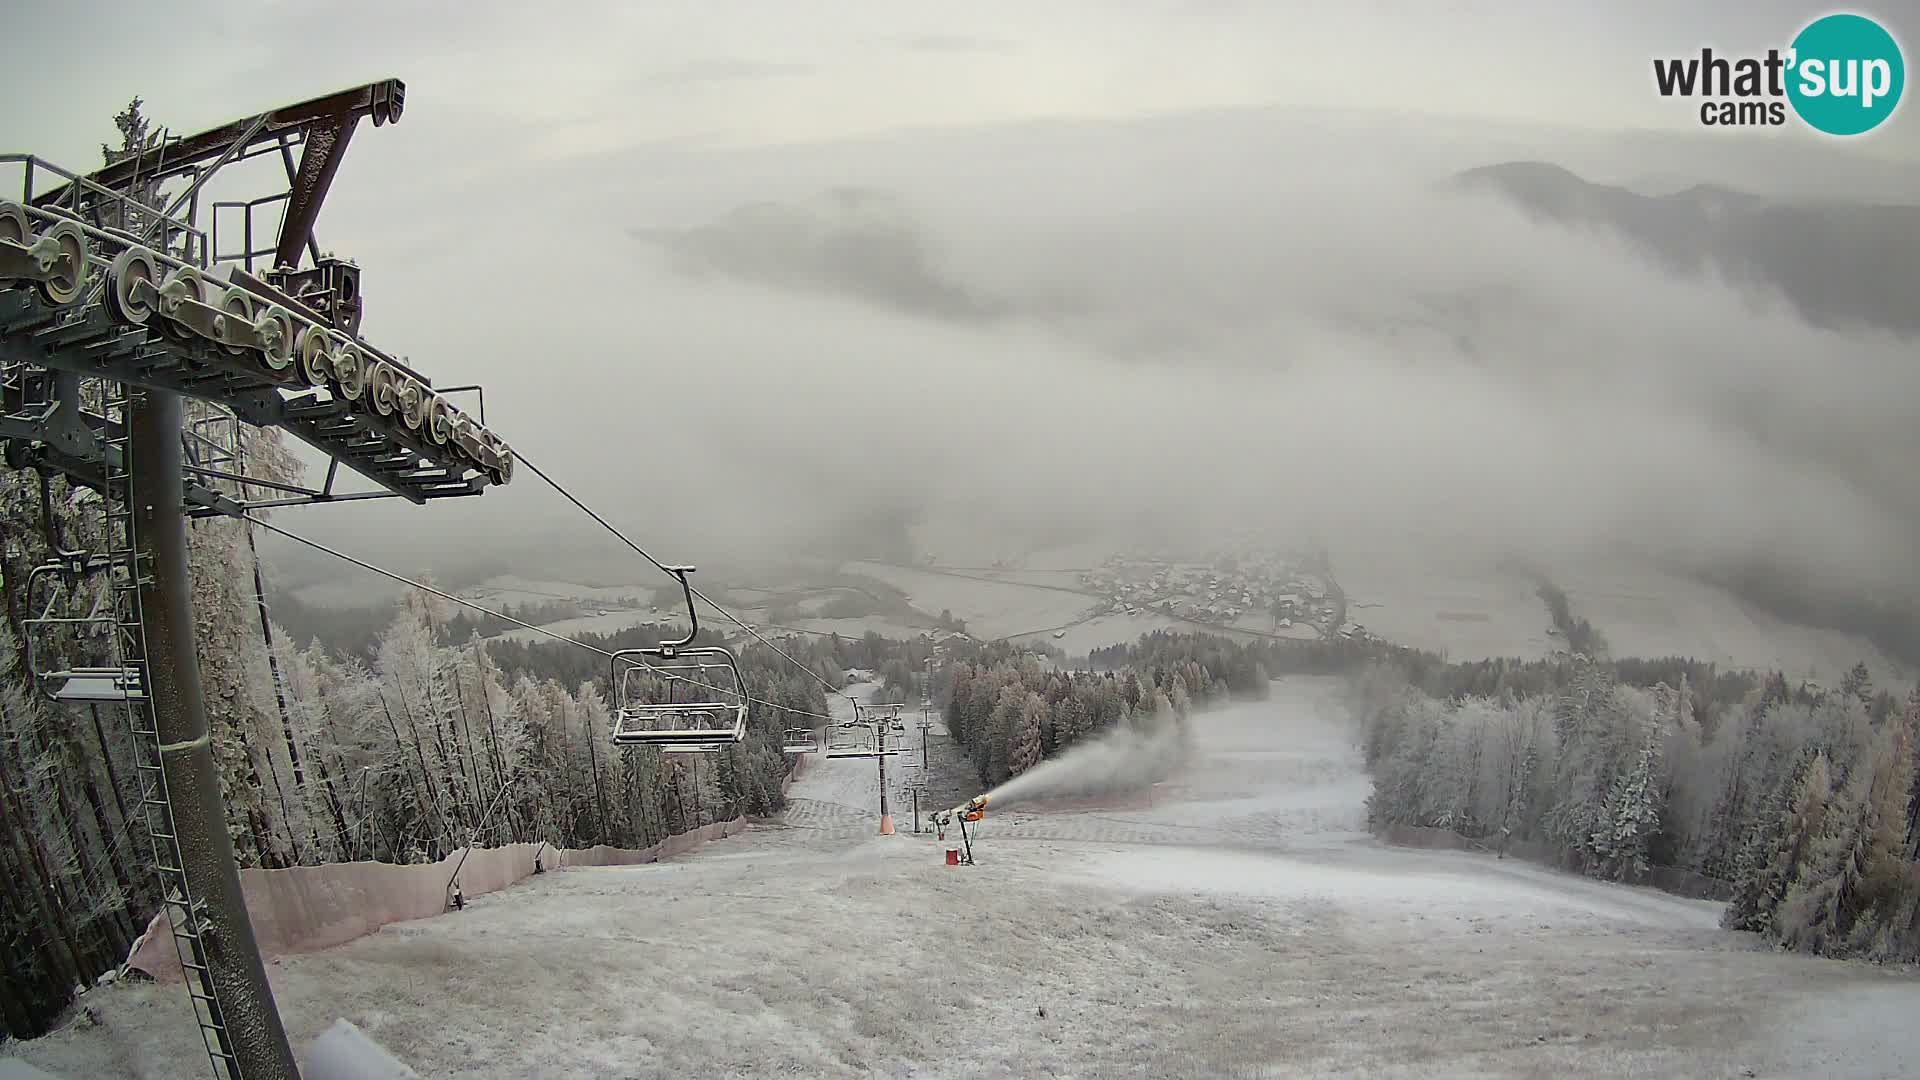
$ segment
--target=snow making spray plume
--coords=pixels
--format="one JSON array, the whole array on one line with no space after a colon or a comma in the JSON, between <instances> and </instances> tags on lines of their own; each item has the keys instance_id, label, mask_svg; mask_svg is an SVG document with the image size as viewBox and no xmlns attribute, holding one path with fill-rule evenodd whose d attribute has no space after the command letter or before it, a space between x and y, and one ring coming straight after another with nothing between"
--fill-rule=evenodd
<instances>
[{"instance_id":1,"label":"snow making spray plume","mask_svg":"<svg viewBox=\"0 0 1920 1080\"><path fill-rule=\"evenodd\" d=\"M1189 745L1185 726L1169 715L1158 717L1148 729L1121 727L1088 742L1078 744L1059 757L1049 759L985 793L986 807L996 809L1023 801L1051 798L1089 797L1142 788L1169 774L1186 759Z\"/></svg>"}]
</instances>

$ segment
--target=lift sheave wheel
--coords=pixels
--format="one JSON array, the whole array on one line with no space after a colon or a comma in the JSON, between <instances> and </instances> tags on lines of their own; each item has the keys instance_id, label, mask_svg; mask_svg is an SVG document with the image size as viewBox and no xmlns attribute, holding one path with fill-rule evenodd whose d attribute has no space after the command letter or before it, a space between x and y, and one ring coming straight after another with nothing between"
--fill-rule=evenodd
<instances>
[{"instance_id":1,"label":"lift sheave wheel","mask_svg":"<svg viewBox=\"0 0 1920 1080\"><path fill-rule=\"evenodd\" d=\"M398 396L398 408L404 425L410 430L420 431L426 423L428 407L428 394L424 387L416 380L405 377L401 384Z\"/></svg>"},{"instance_id":2,"label":"lift sheave wheel","mask_svg":"<svg viewBox=\"0 0 1920 1080\"><path fill-rule=\"evenodd\" d=\"M223 294L220 301L221 321L216 325L222 336L220 347L230 355L245 356L252 350L249 345L235 342L250 338L254 320L254 300L250 293L237 286L230 286Z\"/></svg>"},{"instance_id":3,"label":"lift sheave wheel","mask_svg":"<svg viewBox=\"0 0 1920 1080\"><path fill-rule=\"evenodd\" d=\"M209 293L204 276L198 271L189 267L177 267L167 274L160 287L159 313L163 316L160 326L163 333L177 340L190 341L195 337L194 332L181 319L186 301L204 303Z\"/></svg>"},{"instance_id":4,"label":"lift sheave wheel","mask_svg":"<svg viewBox=\"0 0 1920 1080\"><path fill-rule=\"evenodd\" d=\"M396 395L398 372L389 364L384 361L374 361L367 376L366 389L369 403L375 413L383 417L393 415L397 406Z\"/></svg>"},{"instance_id":5,"label":"lift sheave wheel","mask_svg":"<svg viewBox=\"0 0 1920 1080\"><path fill-rule=\"evenodd\" d=\"M18 204L7 202L0 202L0 241L6 241L24 248L31 248L33 235L27 214Z\"/></svg>"},{"instance_id":6,"label":"lift sheave wheel","mask_svg":"<svg viewBox=\"0 0 1920 1080\"><path fill-rule=\"evenodd\" d=\"M431 399L428 409L427 433L430 441L436 445L444 445L448 443L452 434L457 412L444 398L434 394Z\"/></svg>"},{"instance_id":7,"label":"lift sheave wheel","mask_svg":"<svg viewBox=\"0 0 1920 1080\"><path fill-rule=\"evenodd\" d=\"M262 362L270 370L277 373L285 371L295 363L295 322L285 309L276 306L267 310L255 324L257 335L261 343L260 350Z\"/></svg>"},{"instance_id":8,"label":"lift sheave wheel","mask_svg":"<svg viewBox=\"0 0 1920 1080\"><path fill-rule=\"evenodd\" d=\"M333 344L330 334L322 327L310 326L301 330L296 350L302 380L310 387L325 387L334 373Z\"/></svg>"},{"instance_id":9,"label":"lift sheave wheel","mask_svg":"<svg viewBox=\"0 0 1920 1080\"><path fill-rule=\"evenodd\" d=\"M512 480L514 465L513 452L499 439L492 440L498 464L488 470L492 483L504 486Z\"/></svg>"},{"instance_id":10,"label":"lift sheave wheel","mask_svg":"<svg viewBox=\"0 0 1920 1080\"><path fill-rule=\"evenodd\" d=\"M37 288L44 301L53 306L66 306L84 296L89 261L84 232L76 223L61 221L41 235L35 247L48 274L37 282Z\"/></svg>"},{"instance_id":11,"label":"lift sheave wheel","mask_svg":"<svg viewBox=\"0 0 1920 1080\"><path fill-rule=\"evenodd\" d=\"M140 247L129 247L116 256L109 269L109 281L106 297L110 315L118 322L132 326L145 325L154 313L154 303L159 296L157 281L160 262L152 252Z\"/></svg>"},{"instance_id":12,"label":"lift sheave wheel","mask_svg":"<svg viewBox=\"0 0 1920 1080\"><path fill-rule=\"evenodd\" d=\"M352 343L341 343L333 355L335 382L338 391L346 400L357 401L367 394L369 382L369 367L366 354Z\"/></svg>"}]
</instances>

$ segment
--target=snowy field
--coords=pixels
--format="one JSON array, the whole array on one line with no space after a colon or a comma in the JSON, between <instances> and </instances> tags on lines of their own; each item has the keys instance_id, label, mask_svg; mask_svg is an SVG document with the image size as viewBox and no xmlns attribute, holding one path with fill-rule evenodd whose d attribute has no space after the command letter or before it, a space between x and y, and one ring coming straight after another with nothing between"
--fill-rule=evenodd
<instances>
[{"instance_id":1,"label":"snowy field","mask_svg":"<svg viewBox=\"0 0 1920 1080\"><path fill-rule=\"evenodd\" d=\"M904 591L916 609L932 616L946 610L966 622L969 633L976 638L990 639L1050 629L1081 619L1098 601L1093 597L1009 582L988 581L873 563L857 562L845 564L843 570L884 581Z\"/></svg>"},{"instance_id":2,"label":"snowy field","mask_svg":"<svg viewBox=\"0 0 1920 1080\"><path fill-rule=\"evenodd\" d=\"M1067 545L1057 546L1021 554L1021 564L1028 569L1045 570L1079 571L1097 566L1122 546L1118 540L1090 540Z\"/></svg>"},{"instance_id":3,"label":"snowy field","mask_svg":"<svg viewBox=\"0 0 1920 1080\"><path fill-rule=\"evenodd\" d=\"M1347 617L1393 643L1443 653L1456 662L1502 655L1534 659L1548 655L1561 642L1545 633L1552 624L1547 608L1535 592L1535 584L1521 576L1475 565L1445 565L1354 549L1333 553L1333 571L1349 602ZM1592 617L1576 602L1575 615Z\"/></svg>"},{"instance_id":4,"label":"snowy field","mask_svg":"<svg viewBox=\"0 0 1920 1080\"><path fill-rule=\"evenodd\" d=\"M900 619L881 616L867 616L850 619L803 618L779 625L818 635L838 634L844 638L858 638L870 631L895 640L910 640L927 631L926 627L913 625Z\"/></svg>"},{"instance_id":5,"label":"snowy field","mask_svg":"<svg viewBox=\"0 0 1920 1080\"><path fill-rule=\"evenodd\" d=\"M503 575L486 580L479 589L491 597L516 605L531 602L551 602L555 600L575 600L589 604L597 602L618 603L647 603L651 597L654 587L635 584L607 586L593 586L557 580L530 579L513 575ZM670 584L671 580L662 576L660 584Z\"/></svg>"},{"instance_id":6,"label":"snowy field","mask_svg":"<svg viewBox=\"0 0 1920 1080\"><path fill-rule=\"evenodd\" d=\"M1717 905L1585 880L1481 855L1382 848L1359 830L1368 781L1360 774L1328 682L1300 679L1277 683L1273 700L1196 717L1197 760L1130 809L992 812L979 830L976 867L947 867L931 837L875 835L872 762L810 762L786 817L667 864L551 873L436 919L394 926L347 946L273 965L275 993L300 1044L344 1016L429 1077L760 1077L1816 1077L1843 1080L1920 1075L1920 984L1896 973L1761 950L1751 938L1716 929ZM100 1022L21 1047L26 1058L69 1077L194 1077L206 1070L180 988L133 984L88 995Z\"/></svg>"},{"instance_id":7,"label":"snowy field","mask_svg":"<svg viewBox=\"0 0 1920 1080\"><path fill-rule=\"evenodd\" d=\"M1883 684L1911 679L1916 672L1892 661L1863 638L1835 630L1791 624L1751 608L1724 590L1640 565L1554 565L1547 573L1567 593L1573 615L1588 620L1603 636L1613 656L1653 658L1676 655L1834 682L1858 660L1865 660ZM1495 656L1540 657L1566 644L1546 633L1552 620L1531 579L1485 566L1447 564L1351 550L1334 554L1334 571L1349 600L1348 617L1393 642L1439 652L1456 661Z\"/></svg>"},{"instance_id":8,"label":"snowy field","mask_svg":"<svg viewBox=\"0 0 1920 1080\"><path fill-rule=\"evenodd\" d=\"M636 626L670 624L676 621L674 615L650 613L644 610L616 609L601 615L586 615L545 624L542 628L550 634L572 637L590 633L607 636ZM546 633L525 629L514 629L496 635L496 639L535 643L540 643L551 640ZM684 631L685 621L683 617L678 619L679 629Z\"/></svg>"},{"instance_id":9,"label":"snowy field","mask_svg":"<svg viewBox=\"0 0 1920 1080\"><path fill-rule=\"evenodd\" d=\"M1567 570L1554 572L1576 615L1587 619L1602 633L1614 655L1648 656L1683 655L1730 665L1780 670L1792 678L1809 676L1832 685L1858 661L1866 662L1882 686L1911 679L1915 672L1889 659L1864 638L1839 631L1791 624L1745 605L1727 591L1693 581L1648 571L1638 573Z\"/></svg>"},{"instance_id":10,"label":"snowy field","mask_svg":"<svg viewBox=\"0 0 1920 1080\"><path fill-rule=\"evenodd\" d=\"M1045 644L1062 649L1069 657L1085 656L1091 649L1134 642L1144 635L1160 629L1190 632L1200 629L1193 624L1151 613L1143 613L1136 616L1117 614L1101 615L1066 628L1065 634L1058 638L1047 632L1020 636L1013 640L1022 643Z\"/></svg>"},{"instance_id":11,"label":"snowy field","mask_svg":"<svg viewBox=\"0 0 1920 1080\"><path fill-rule=\"evenodd\" d=\"M1038 569L1005 569L983 568L961 569L945 567L959 573L972 574L1010 583L1079 591L1085 591L1086 587L1080 580L1080 572L1072 570Z\"/></svg>"}]
</instances>

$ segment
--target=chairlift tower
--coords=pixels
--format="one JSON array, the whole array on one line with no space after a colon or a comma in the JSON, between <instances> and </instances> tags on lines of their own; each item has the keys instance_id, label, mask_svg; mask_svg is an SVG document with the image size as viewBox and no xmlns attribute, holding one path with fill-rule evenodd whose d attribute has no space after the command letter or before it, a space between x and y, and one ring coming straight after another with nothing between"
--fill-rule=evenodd
<instances>
[{"instance_id":1,"label":"chairlift tower","mask_svg":"<svg viewBox=\"0 0 1920 1080\"><path fill-rule=\"evenodd\" d=\"M361 337L361 268L321 252L312 230L351 136L364 118L379 127L399 120L406 95L400 79L386 79L159 143L84 176L28 154L0 154L0 431L7 467L63 475L97 506L88 549L65 550L48 512L49 541L62 550L26 579L29 670L39 691L58 702L108 703L123 708L136 750L140 802L183 975L215 1074L233 1080L297 1080L298 1073L244 904L210 744L189 599L187 519L283 507L390 497L417 503L479 494L512 478L512 450L449 395L478 387L438 387L407 362ZM236 450L239 424L281 428L329 457L325 483L319 489L247 476ZM207 183L236 163L277 156L285 175L285 189L240 202L208 202ZM377 486L373 491L335 491L342 463ZM91 663L60 660L76 639L92 644ZM234 250L222 248L219 226L238 217ZM255 243L255 213L281 220ZM163 209L150 193L185 184Z\"/></svg>"},{"instance_id":2,"label":"chairlift tower","mask_svg":"<svg viewBox=\"0 0 1920 1080\"><path fill-rule=\"evenodd\" d=\"M854 702L854 719L847 726L857 734L851 743L830 744L824 754L830 758L871 758L876 760L878 768L880 827L881 835L890 835L894 832L889 809L886 782L886 759L904 752L898 747L888 747L887 733L901 728L900 714L904 706L900 704L865 704Z\"/></svg>"},{"instance_id":3,"label":"chairlift tower","mask_svg":"<svg viewBox=\"0 0 1920 1080\"><path fill-rule=\"evenodd\" d=\"M922 738L922 757L923 781L930 762L928 743L929 734L933 721L933 663L935 650L930 650L926 662L926 670L923 689L924 699L923 715L919 728Z\"/></svg>"}]
</instances>

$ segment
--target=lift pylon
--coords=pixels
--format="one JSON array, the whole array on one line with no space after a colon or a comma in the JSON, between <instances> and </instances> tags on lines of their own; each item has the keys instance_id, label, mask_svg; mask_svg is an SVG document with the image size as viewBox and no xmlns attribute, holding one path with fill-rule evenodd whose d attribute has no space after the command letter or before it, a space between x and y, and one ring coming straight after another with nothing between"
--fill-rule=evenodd
<instances>
[{"instance_id":1,"label":"lift pylon","mask_svg":"<svg viewBox=\"0 0 1920 1080\"><path fill-rule=\"evenodd\" d=\"M205 717L188 588L186 518L366 498L433 499L473 495L512 479L513 452L479 417L469 416L409 363L361 337L360 268L320 253L312 230L351 133L364 117L379 126L400 118L405 86L387 79L146 147L85 176L26 154L0 154L0 431L7 467L59 474L98 496L97 550L66 552L30 579L29 667L40 690L57 701L116 702L126 714L157 876L196 1017L215 1071L229 1080L297 1080L297 1069L265 975L240 888ZM282 428L329 457L326 483L319 489L242 475L221 418L186 426L185 399L215 404L238 425ZM271 154L284 166L285 190L242 203L211 204L216 228L222 207L244 206L242 250L222 266L201 217L214 180L234 164ZM252 207L285 204L272 246L253 243ZM377 491L336 492L333 481L342 463L377 486ZM63 663L57 652L81 642L99 663Z\"/></svg>"}]
</instances>

